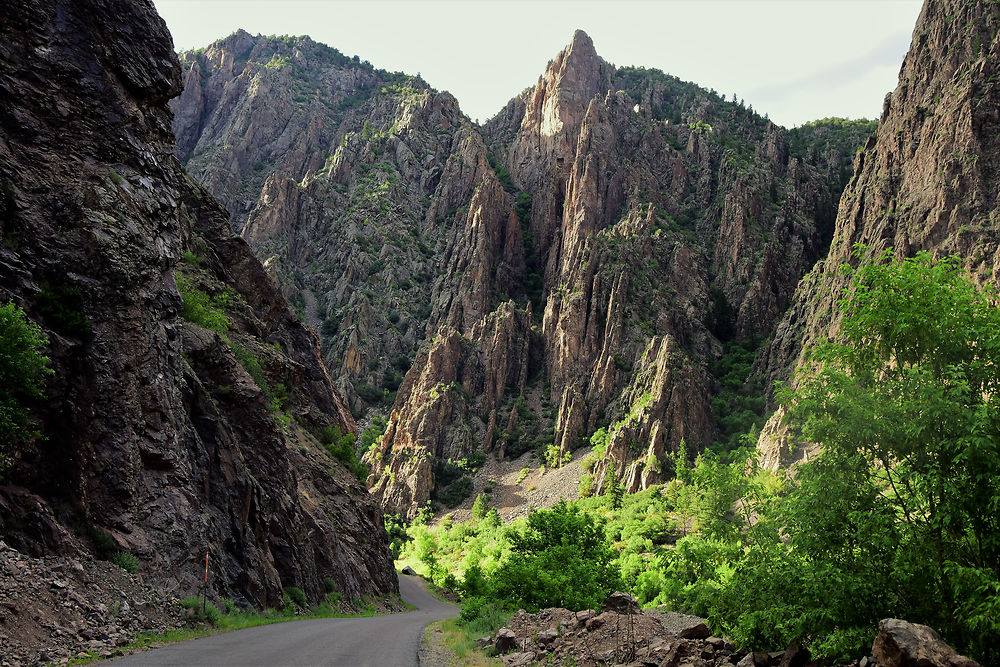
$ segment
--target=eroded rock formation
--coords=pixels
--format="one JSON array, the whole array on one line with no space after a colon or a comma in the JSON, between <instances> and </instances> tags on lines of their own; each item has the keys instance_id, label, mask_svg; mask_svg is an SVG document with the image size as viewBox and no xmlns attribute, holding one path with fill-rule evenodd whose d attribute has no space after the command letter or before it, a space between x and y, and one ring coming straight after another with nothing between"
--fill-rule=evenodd
<instances>
[{"instance_id":1,"label":"eroded rock formation","mask_svg":"<svg viewBox=\"0 0 1000 667\"><path fill-rule=\"evenodd\" d=\"M655 70L616 67L600 59L591 39L579 30L536 82L481 128L468 123L449 94L432 92L421 80L381 72L304 38L274 39L237 34L184 59L189 89L177 104L178 155L221 197L235 197L233 220L309 323L322 330L327 363L358 416L392 401L387 434L368 454L372 488L389 511L410 514L435 493L438 466L482 450L504 455L534 447L568 453L602 426L611 438L597 472L601 479L611 462L632 491L663 480L662 458L685 441L691 452L732 434L718 423L712 401L721 386L712 366L733 341L757 341L771 333L801 277L825 251L851 138L829 142L825 125L794 137L738 103ZM294 147L285 146L286 126L297 128Z\"/></svg>"},{"instance_id":2,"label":"eroded rock formation","mask_svg":"<svg viewBox=\"0 0 1000 667\"><path fill-rule=\"evenodd\" d=\"M54 374L47 386L47 399L33 406L42 436L19 446L0 490L0 530L9 544L30 554L69 554L86 549L133 552L146 579L182 595L198 590L206 550L210 554L212 592L260 605L279 606L284 586L299 585L312 601L323 598L326 577L347 597L391 593L397 586L379 509L359 482L323 452L315 436L325 428L357 429L321 362L317 337L301 324L244 241L232 235L227 212L185 172L172 153L174 140L167 100L181 92L181 72L165 26L149 2L117 0L5 3L0 11L0 186L0 303L12 299L45 329ZM216 318L211 331L180 316L193 302L183 302L178 283L187 296L202 297Z\"/></svg>"}]
</instances>

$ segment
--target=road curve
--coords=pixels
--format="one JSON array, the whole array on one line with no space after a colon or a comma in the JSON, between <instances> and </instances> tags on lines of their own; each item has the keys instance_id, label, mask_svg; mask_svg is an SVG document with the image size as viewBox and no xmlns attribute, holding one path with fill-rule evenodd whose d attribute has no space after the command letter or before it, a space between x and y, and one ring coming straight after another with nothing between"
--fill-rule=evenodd
<instances>
[{"instance_id":1,"label":"road curve","mask_svg":"<svg viewBox=\"0 0 1000 667\"><path fill-rule=\"evenodd\" d=\"M105 663L123 667L139 665L161 667L177 665L205 665L218 666L327 665L349 667L416 667L419 644L423 630L428 623L457 615L458 608L438 600L424 590L422 580L416 577L399 575L400 593L405 601L417 607L415 611L382 616L351 618L314 619L272 624L181 642L162 648L131 655Z\"/></svg>"}]
</instances>

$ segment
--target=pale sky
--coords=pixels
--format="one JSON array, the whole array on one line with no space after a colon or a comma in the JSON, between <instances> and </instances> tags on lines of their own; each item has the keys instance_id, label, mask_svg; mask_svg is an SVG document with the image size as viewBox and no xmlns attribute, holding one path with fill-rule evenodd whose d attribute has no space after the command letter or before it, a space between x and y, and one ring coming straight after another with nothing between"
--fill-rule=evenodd
<instances>
[{"instance_id":1,"label":"pale sky","mask_svg":"<svg viewBox=\"0 0 1000 667\"><path fill-rule=\"evenodd\" d=\"M787 127L828 116L878 118L885 94L894 88L922 2L918 0L646 0L508 0L501 2L482 0L368 0L153 0L172 33L177 50L202 47L241 28L253 34L307 35L350 56L357 55L384 69L421 75L432 87L454 93L466 115L484 122L523 89L534 84L546 65L571 38L577 27L589 33L601 58L614 64L653 67L729 96L735 94L760 113Z\"/></svg>"}]
</instances>

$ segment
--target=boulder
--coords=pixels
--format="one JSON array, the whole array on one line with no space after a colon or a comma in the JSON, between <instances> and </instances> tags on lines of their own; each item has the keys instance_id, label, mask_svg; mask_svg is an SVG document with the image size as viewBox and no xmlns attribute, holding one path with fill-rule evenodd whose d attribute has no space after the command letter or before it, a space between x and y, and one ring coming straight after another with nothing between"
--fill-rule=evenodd
<instances>
[{"instance_id":1,"label":"boulder","mask_svg":"<svg viewBox=\"0 0 1000 667\"><path fill-rule=\"evenodd\" d=\"M883 619L879 624L879 630L872 649L875 660L880 667L979 667L978 663L959 654L939 637L936 631L927 626L913 623L898 619Z\"/></svg>"},{"instance_id":2,"label":"boulder","mask_svg":"<svg viewBox=\"0 0 1000 667\"><path fill-rule=\"evenodd\" d=\"M641 608L636 598L629 594L622 592L613 592L605 601L601 609L601 613L608 612L613 612L621 614L636 614L641 613Z\"/></svg>"},{"instance_id":3,"label":"boulder","mask_svg":"<svg viewBox=\"0 0 1000 667\"><path fill-rule=\"evenodd\" d=\"M779 667L802 667L811 661L811 657L809 650L805 648L801 648L798 644L792 643L787 648L780 660Z\"/></svg>"},{"instance_id":4,"label":"boulder","mask_svg":"<svg viewBox=\"0 0 1000 667\"><path fill-rule=\"evenodd\" d=\"M700 622L682 629L679 634L680 637L686 639L706 639L712 634L708 626L705 622Z\"/></svg>"},{"instance_id":5,"label":"boulder","mask_svg":"<svg viewBox=\"0 0 1000 667\"><path fill-rule=\"evenodd\" d=\"M507 628L501 628L497 633L494 643L494 647L497 653L506 653L516 648L517 646L517 639L515 633L511 630Z\"/></svg>"},{"instance_id":6,"label":"boulder","mask_svg":"<svg viewBox=\"0 0 1000 667\"><path fill-rule=\"evenodd\" d=\"M417 572L411 567L407 566L402 569L402 574L410 576L417 576Z\"/></svg>"},{"instance_id":7,"label":"boulder","mask_svg":"<svg viewBox=\"0 0 1000 667\"><path fill-rule=\"evenodd\" d=\"M525 667L533 662L535 658L534 652L520 652L504 656L503 661L505 667Z\"/></svg>"},{"instance_id":8,"label":"boulder","mask_svg":"<svg viewBox=\"0 0 1000 667\"><path fill-rule=\"evenodd\" d=\"M559 636L558 630L552 629L548 629L537 634L535 639L538 644L542 646L547 646L554 642Z\"/></svg>"}]
</instances>

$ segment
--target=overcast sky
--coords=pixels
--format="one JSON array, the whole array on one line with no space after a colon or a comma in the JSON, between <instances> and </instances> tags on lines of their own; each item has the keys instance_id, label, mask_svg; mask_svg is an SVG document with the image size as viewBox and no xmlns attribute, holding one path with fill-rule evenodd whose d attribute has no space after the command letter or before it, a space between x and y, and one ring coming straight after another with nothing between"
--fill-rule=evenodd
<instances>
[{"instance_id":1,"label":"overcast sky","mask_svg":"<svg viewBox=\"0 0 1000 667\"><path fill-rule=\"evenodd\" d=\"M615 64L654 67L729 96L735 94L778 123L789 127L827 116L878 118L885 94L893 89L922 3L918 0L668 0L657 2L578 0L506 0L502 2L471 0L406 1L388 0L153 0L171 30L177 50L202 47L241 28L253 34L306 34L351 56L358 55L380 68L421 74L433 87L454 93L466 115L484 121L501 109L510 98L535 82L547 63L570 39L576 28L587 31L603 59Z\"/></svg>"}]
</instances>

